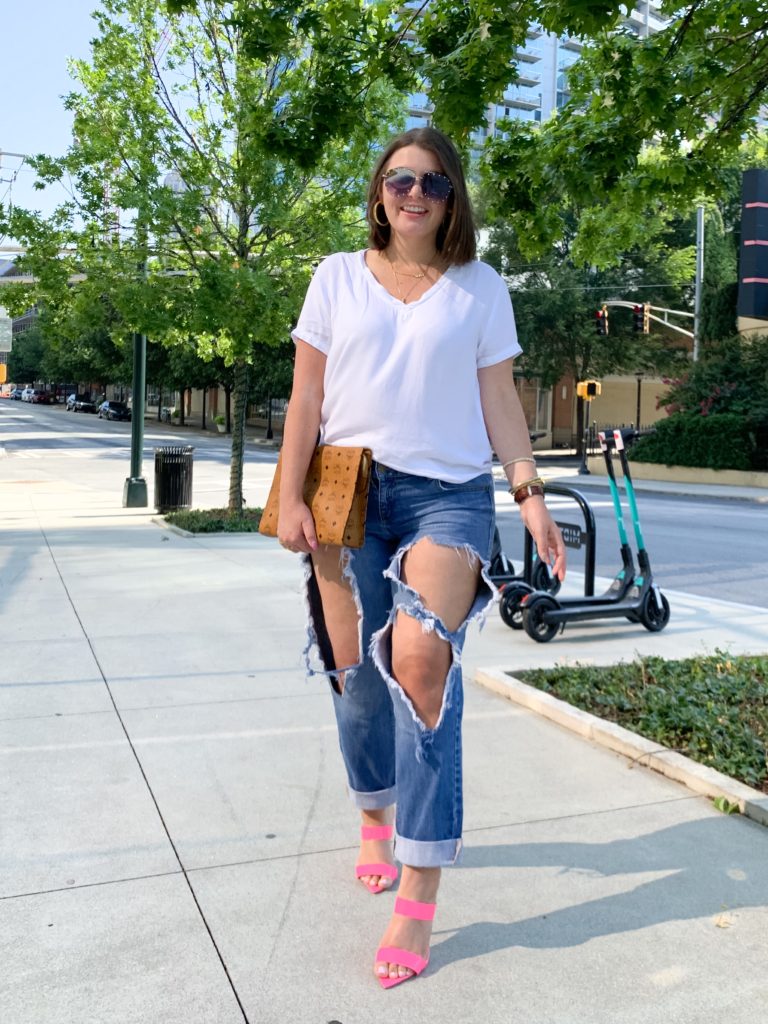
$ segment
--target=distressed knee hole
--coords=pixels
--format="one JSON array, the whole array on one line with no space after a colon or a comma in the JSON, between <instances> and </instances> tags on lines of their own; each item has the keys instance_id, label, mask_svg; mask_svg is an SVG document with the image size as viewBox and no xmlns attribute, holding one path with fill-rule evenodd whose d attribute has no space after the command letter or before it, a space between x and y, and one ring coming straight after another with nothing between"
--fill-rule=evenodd
<instances>
[{"instance_id":1,"label":"distressed knee hole","mask_svg":"<svg viewBox=\"0 0 768 1024\"><path fill-rule=\"evenodd\" d=\"M452 644L446 637L443 623L427 611L415 615L406 608L400 607L397 612L393 627L391 663L392 677L409 699L420 722L427 729L434 729L440 719L448 677L454 656Z\"/></svg>"}]
</instances>

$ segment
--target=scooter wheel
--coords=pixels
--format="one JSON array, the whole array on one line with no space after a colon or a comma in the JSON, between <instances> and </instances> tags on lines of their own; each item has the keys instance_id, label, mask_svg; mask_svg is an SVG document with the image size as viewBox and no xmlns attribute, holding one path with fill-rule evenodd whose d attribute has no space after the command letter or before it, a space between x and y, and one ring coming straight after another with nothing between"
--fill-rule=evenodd
<instances>
[{"instance_id":1,"label":"scooter wheel","mask_svg":"<svg viewBox=\"0 0 768 1024\"><path fill-rule=\"evenodd\" d=\"M523 607L523 625L528 635L537 642L546 643L554 637L560 628L560 624L547 622L544 618L545 613L560 608L559 604L550 594L538 593L529 599Z\"/></svg>"},{"instance_id":2,"label":"scooter wheel","mask_svg":"<svg viewBox=\"0 0 768 1024\"><path fill-rule=\"evenodd\" d=\"M561 585L559 578L552 573L549 568L544 562L539 560L534 567L532 574L532 586L534 590L554 594L558 593Z\"/></svg>"},{"instance_id":3,"label":"scooter wheel","mask_svg":"<svg viewBox=\"0 0 768 1024\"><path fill-rule=\"evenodd\" d=\"M524 597L533 591L527 584L510 584L505 587L502 593L499 609L501 619L510 628L519 630L523 628L523 620L521 604Z\"/></svg>"},{"instance_id":4,"label":"scooter wheel","mask_svg":"<svg viewBox=\"0 0 768 1024\"><path fill-rule=\"evenodd\" d=\"M666 597L660 591L650 588L646 594L639 612L639 618L644 627L651 632L657 632L664 629L670 618L670 606Z\"/></svg>"}]
</instances>

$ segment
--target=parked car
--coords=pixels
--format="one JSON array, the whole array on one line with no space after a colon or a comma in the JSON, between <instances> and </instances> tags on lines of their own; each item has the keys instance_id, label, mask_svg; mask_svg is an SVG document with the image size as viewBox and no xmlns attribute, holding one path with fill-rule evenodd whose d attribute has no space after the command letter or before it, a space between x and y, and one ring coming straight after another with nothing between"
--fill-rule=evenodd
<instances>
[{"instance_id":1,"label":"parked car","mask_svg":"<svg viewBox=\"0 0 768 1024\"><path fill-rule=\"evenodd\" d=\"M35 404L50 404L52 400L51 392L41 389L33 389L28 401Z\"/></svg>"},{"instance_id":2,"label":"parked car","mask_svg":"<svg viewBox=\"0 0 768 1024\"><path fill-rule=\"evenodd\" d=\"M98 409L98 416L111 420L120 420L131 421L131 411L125 403L118 401L112 401L108 400L101 403Z\"/></svg>"},{"instance_id":3,"label":"parked car","mask_svg":"<svg viewBox=\"0 0 768 1024\"><path fill-rule=\"evenodd\" d=\"M10 396L9 397L13 400L21 400L22 398L23 389L18 387L14 387L10 392Z\"/></svg>"},{"instance_id":4,"label":"parked car","mask_svg":"<svg viewBox=\"0 0 768 1024\"><path fill-rule=\"evenodd\" d=\"M67 397L66 407L67 411L96 413L97 409L96 404L88 396L82 395L72 394Z\"/></svg>"},{"instance_id":5,"label":"parked car","mask_svg":"<svg viewBox=\"0 0 768 1024\"><path fill-rule=\"evenodd\" d=\"M21 400L27 402L31 400L31 397L35 390L34 388L30 387L25 387L22 391Z\"/></svg>"}]
</instances>

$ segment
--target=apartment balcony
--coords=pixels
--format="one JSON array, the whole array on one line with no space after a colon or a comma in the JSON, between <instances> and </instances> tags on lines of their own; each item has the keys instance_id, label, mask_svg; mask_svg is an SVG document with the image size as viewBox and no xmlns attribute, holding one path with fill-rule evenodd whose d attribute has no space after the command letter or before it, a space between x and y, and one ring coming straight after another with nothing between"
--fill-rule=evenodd
<instances>
[{"instance_id":1,"label":"apartment balcony","mask_svg":"<svg viewBox=\"0 0 768 1024\"><path fill-rule=\"evenodd\" d=\"M535 63L541 60L543 55L541 50L539 48L531 46L526 46L524 49L519 47L516 51L516 58L519 62L530 63Z\"/></svg>"},{"instance_id":2,"label":"apartment balcony","mask_svg":"<svg viewBox=\"0 0 768 1024\"><path fill-rule=\"evenodd\" d=\"M519 69L518 72L517 84L521 86L528 86L528 87L540 84L542 77L540 73L523 69Z\"/></svg>"},{"instance_id":3,"label":"apartment balcony","mask_svg":"<svg viewBox=\"0 0 768 1024\"><path fill-rule=\"evenodd\" d=\"M434 107L425 93L418 93L409 95L408 106L408 110L409 114L431 115L434 111Z\"/></svg>"},{"instance_id":4,"label":"apartment balcony","mask_svg":"<svg viewBox=\"0 0 768 1024\"><path fill-rule=\"evenodd\" d=\"M541 108L541 93L533 93L523 89L513 87L507 89L501 102L504 106L521 110L536 110Z\"/></svg>"},{"instance_id":5,"label":"apartment balcony","mask_svg":"<svg viewBox=\"0 0 768 1024\"><path fill-rule=\"evenodd\" d=\"M528 38L532 39L536 39L541 37L544 31L539 27L534 25L529 27L526 34Z\"/></svg>"},{"instance_id":6,"label":"apartment balcony","mask_svg":"<svg viewBox=\"0 0 768 1024\"><path fill-rule=\"evenodd\" d=\"M661 17L658 17L649 12L648 21L649 32L652 34L662 31L668 27L670 23L670 21Z\"/></svg>"},{"instance_id":7,"label":"apartment balcony","mask_svg":"<svg viewBox=\"0 0 768 1024\"><path fill-rule=\"evenodd\" d=\"M583 47L583 43L577 39L572 37L566 37L559 40L559 44L560 48L578 53L580 53Z\"/></svg>"}]
</instances>

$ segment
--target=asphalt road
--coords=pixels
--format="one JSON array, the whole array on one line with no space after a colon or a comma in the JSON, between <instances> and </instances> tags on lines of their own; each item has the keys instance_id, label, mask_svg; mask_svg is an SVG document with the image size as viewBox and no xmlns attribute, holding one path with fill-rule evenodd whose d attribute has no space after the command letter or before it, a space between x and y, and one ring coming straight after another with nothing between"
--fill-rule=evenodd
<instances>
[{"instance_id":1,"label":"asphalt road","mask_svg":"<svg viewBox=\"0 0 768 1024\"><path fill-rule=\"evenodd\" d=\"M642 528L656 578L663 588L768 608L768 511L765 506L746 501L656 494L643 491L637 495ZM130 424L99 420L95 415L67 413L62 407L47 407L3 400L0 404L0 444L7 458L23 461L26 470L38 469L88 485L103 487L106 478L119 496L124 477L128 475L130 454ZM230 442L226 436L191 434L148 421L145 429L144 472L151 484L153 448L163 444L192 443L195 447L195 503L211 507L225 503ZM597 575L611 577L619 565L617 531L608 490L584 477L573 477L573 485L583 491L594 511L597 524ZM276 451L249 445L246 453L245 492L252 504L263 500L264 487L269 481ZM498 522L504 548L517 567L522 567L522 530L516 510L500 504ZM548 500L558 520L579 523L581 514L573 503L552 498ZM569 551L569 565L577 571L583 567L583 551ZM628 515L627 528L632 538Z\"/></svg>"},{"instance_id":2,"label":"asphalt road","mask_svg":"<svg viewBox=\"0 0 768 1024\"><path fill-rule=\"evenodd\" d=\"M747 501L661 494L637 491L637 501L642 531L654 574L661 587L761 607L768 607L768 511L765 506ZM592 486L582 478L574 478L573 485L586 497L594 512L597 532L596 574L611 578L620 566L619 541L612 502L606 486ZM499 511L498 522L505 553L522 567L523 535L518 515L513 511ZM558 521L583 525L583 518L576 504L565 499L549 498L548 503ZM569 566L580 570L584 564L584 550L569 550ZM624 524L634 548L634 537L628 510Z\"/></svg>"}]
</instances>

